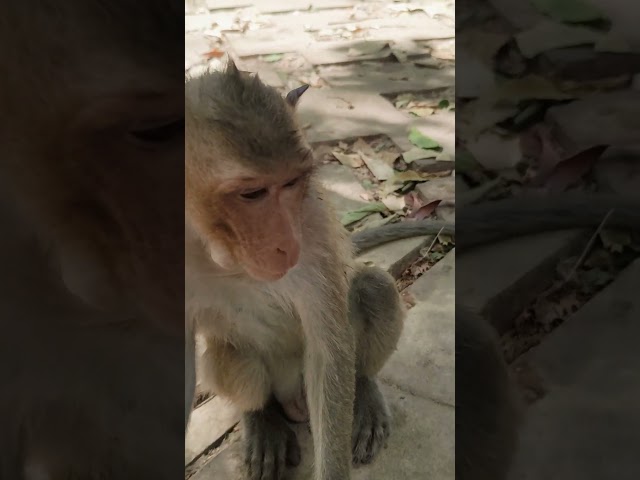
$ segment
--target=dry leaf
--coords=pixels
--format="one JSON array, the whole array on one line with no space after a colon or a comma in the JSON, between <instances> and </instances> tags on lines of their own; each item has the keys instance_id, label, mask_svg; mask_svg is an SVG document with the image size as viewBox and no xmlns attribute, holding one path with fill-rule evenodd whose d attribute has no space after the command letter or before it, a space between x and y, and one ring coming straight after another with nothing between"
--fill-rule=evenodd
<instances>
[{"instance_id":1,"label":"dry leaf","mask_svg":"<svg viewBox=\"0 0 640 480\"><path fill-rule=\"evenodd\" d=\"M341 164L348 166L352 168L358 168L363 165L363 161L360 155L356 153L357 154L346 154L334 151L332 154Z\"/></svg>"},{"instance_id":2,"label":"dry leaf","mask_svg":"<svg viewBox=\"0 0 640 480\"><path fill-rule=\"evenodd\" d=\"M516 137L505 137L492 133L484 133L476 141L466 143L467 148L472 154L478 163L488 171L497 171L505 169L514 168L521 160L520 138Z\"/></svg>"},{"instance_id":3,"label":"dry leaf","mask_svg":"<svg viewBox=\"0 0 640 480\"><path fill-rule=\"evenodd\" d=\"M612 252L617 253L623 252L625 247L631 246L632 242L631 234L627 231L615 229L609 229L600 231L600 238L605 248Z\"/></svg>"},{"instance_id":4,"label":"dry leaf","mask_svg":"<svg viewBox=\"0 0 640 480\"><path fill-rule=\"evenodd\" d=\"M226 53L216 48L213 49L203 54L204 57L209 60L209 59L220 58L224 56L225 54Z\"/></svg>"},{"instance_id":5,"label":"dry leaf","mask_svg":"<svg viewBox=\"0 0 640 480\"><path fill-rule=\"evenodd\" d=\"M403 153L402 155L405 162L410 163L417 160L435 158L438 156L438 152L434 150L426 150L421 148L415 147L410 150Z\"/></svg>"},{"instance_id":6,"label":"dry leaf","mask_svg":"<svg viewBox=\"0 0 640 480\"><path fill-rule=\"evenodd\" d=\"M580 181L583 176L590 172L597 160L608 147L606 146L597 146L581 152L568 159L563 161L557 165L546 180L545 184L548 190L552 192L561 192L574 185Z\"/></svg>"},{"instance_id":7,"label":"dry leaf","mask_svg":"<svg viewBox=\"0 0 640 480\"><path fill-rule=\"evenodd\" d=\"M347 55L351 57L365 56L372 55L376 54L389 47L388 42L363 41L357 44L348 49Z\"/></svg>"},{"instance_id":8,"label":"dry leaf","mask_svg":"<svg viewBox=\"0 0 640 480\"><path fill-rule=\"evenodd\" d=\"M417 220L422 220L429 217L435 213L436 209L443 200L435 200L422 206L416 210L411 212L406 218L411 218Z\"/></svg>"}]
</instances>

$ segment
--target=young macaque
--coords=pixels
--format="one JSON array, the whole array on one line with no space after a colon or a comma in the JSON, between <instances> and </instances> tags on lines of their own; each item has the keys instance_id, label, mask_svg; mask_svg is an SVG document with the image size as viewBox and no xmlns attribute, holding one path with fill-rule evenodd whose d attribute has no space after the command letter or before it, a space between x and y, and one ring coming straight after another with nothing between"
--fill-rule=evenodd
<instances>
[{"instance_id":1,"label":"young macaque","mask_svg":"<svg viewBox=\"0 0 640 480\"><path fill-rule=\"evenodd\" d=\"M207 349L202 360L204 384L243 410L247 470L251 479L274 480L283 478L286 465L296 465L300 460L299 444L287 421L310 421L314 445L315 480L349 480L352 464L370 463L387 440L390 430L390 414L375 377L395 348L403 326L404 310L392 277L380 269L355 264L351 243L326 201L315 175L311 152L294 117L295 106L306 87L299 87L284 98L274 89L263 84L258 77L239 72L232 62L224 72L210 72L186 82L185 235L186 314L206 340Z\"/></svg>"},{"instance_id":2,"label":"young macaque","mask_svg":"<svg viewBox=\"0 0 640 480\"><path fill-rule=\"evenodd\" d=\"M514 383L510 376L500 350L496 334L486 320L457 305L455 329L456 341L456 410L455 414L456 434L456 479L465 480L506 480L517 445L521 406Z\"/></svg>"},{"instance_id":3,"label":"young macaque","mask_svg":"<svg viewBox=\"0 0 640 480\"><path fill-rule=\"evenodd\" d=\"M165 480L180 478L184 470L182 412L184 309L183 162L184 155L183 28L181 1L27 0L0 4L0 220L3 234L0 239L0 324L0 479Z\"/></svg>"}]
</instances>

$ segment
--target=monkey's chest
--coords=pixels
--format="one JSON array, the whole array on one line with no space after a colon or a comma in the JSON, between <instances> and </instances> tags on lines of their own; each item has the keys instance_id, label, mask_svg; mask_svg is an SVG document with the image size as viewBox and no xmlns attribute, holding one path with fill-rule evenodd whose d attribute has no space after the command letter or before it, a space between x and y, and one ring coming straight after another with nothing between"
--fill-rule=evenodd
<instances>
[{"instance_id":1,"label":"monkey's chest","mask_svg":"<svg viewBox=\"0 0 640 480\"><path fill-rule=\"evenodd\" d=\"M293 308L275 301L267 295L260 295L231 305L228 314L232 319L232 337L240 344L248 345L269 356L282 356L287 357L301 355L304 347L303 333L299 317Z\"/></svg>"}]
</instances>

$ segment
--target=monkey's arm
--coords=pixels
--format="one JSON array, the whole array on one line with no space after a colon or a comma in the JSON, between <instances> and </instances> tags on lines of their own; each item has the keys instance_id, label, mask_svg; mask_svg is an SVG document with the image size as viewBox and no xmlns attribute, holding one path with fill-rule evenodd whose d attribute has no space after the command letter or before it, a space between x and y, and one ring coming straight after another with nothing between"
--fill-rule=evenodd
<instances>
[{"instance_id":1,"label":"monkey's arm","mask_svg":"<svg viewBox=\"0 0 640 480\"><path fill-rule=\"evenodd\" d=\"M297 304L306 338L304 374L314 447L315 469L315 480L349 480L351 476L351 443L355 389L355 339L347 314L347 292L348 286L344 273L336 269L330 270L324 269L322 292L312 304Z\"/></svg>"},{"instance_id":2,"label":"monkey's arm","mask_svg":"<svg viewBox=\"0 0 640 480\"><path fill-rule=\"evenodd\" d=\"M609 211L614 210L607 221L607 227L630 228L636 231L640 230L640 199L604 194L561 194L548 196L511 198L495 201L490 201L462 208L456 215L457 231L457 245L466 248L484 244L497 240L554 230L595 227L601 223ZM355 233L351 238L357 253L369 248L400 239L424 235L434 235L441 231L447 234L456 234L455 223L425 220L415 222L401 222Z\"/></svg>"}]
</instances>

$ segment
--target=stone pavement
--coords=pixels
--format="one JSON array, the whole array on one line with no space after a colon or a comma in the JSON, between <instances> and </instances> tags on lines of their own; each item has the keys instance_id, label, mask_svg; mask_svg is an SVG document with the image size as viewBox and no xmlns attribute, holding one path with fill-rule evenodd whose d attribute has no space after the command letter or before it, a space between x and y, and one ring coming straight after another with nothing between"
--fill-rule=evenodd
<instances>
[{"instance_id":1,"label":"stone pavement","mask_svg":"<svg viewBox=\"0 0 640 480\"><path fill-rule=\"evenodd\" d=\"M637 446L640 418L638 407L640 396L640 357L637 352L640 335L640 308L636 299L640 282L640 260L636 260L621 273L616 280L582 307L540 345L526 354L522 360L542 378L547 395L529 408L521 440L521 446L510 479L515 480L547 479L552 480L597 480L607 478L630 480L640 478L640 465L638 461Z\"/></svg>"},{"instance_id":2,"label":"stone pavement","mask_svg":"<svg viewBox=\"0 0 640 480\"><path fill-rule=\"evenodd\" d=\"M446 166L454 151L454 110L425 105L445 98L453 104L454 68L454 2L450 0L411 1L402 3L389 1L321 0L272 1L213 0L190 3L195 7L185 15L185 71L194 76L207 67L219 69L228 54L241 69L259 73L262 80L283 91L307 82L311 85L299 104L300 120L317 152L326 154L318 172L340 217L380 199L396 217L408 213L402 195L387 195L397 178L376 177L372 172L386 171L370 163L372 157L392 160L416 147L408 137L413 128L441 146L436 154L425 156L422 165L445 175L417 177L409 163L408 177L420 182L416 192L423 202L442 201L434 213L441 218L453 219L454 189L453 164ZM414 300L399 347L379 377L394 416L394 429L387 448L372 465L354 472L355 480L418 479L449 480L454 478L454 281L455 251L451 251L405 291ZM185 459L187 476L195 480L216 479L244 479L238 463L241 457L237 411L216 396L203 402L193 413L186 440ZM399 241L367 252L360 259L399 274L421 257L434 241L431 237ZM295 427L303 446L303 465L290 473L293 480L310 479L311 444L306 425ZM359 167L338 162L330 153L338 151L357 157L359 152L366 151ZM384 222L383 215L373 214L355 227L362 228ZM364 150L354 148L363 139L375 148ZM379 149L370 138L382 138Z\"/></svg>"}]
</instances>

